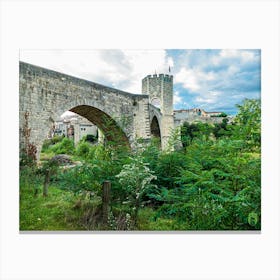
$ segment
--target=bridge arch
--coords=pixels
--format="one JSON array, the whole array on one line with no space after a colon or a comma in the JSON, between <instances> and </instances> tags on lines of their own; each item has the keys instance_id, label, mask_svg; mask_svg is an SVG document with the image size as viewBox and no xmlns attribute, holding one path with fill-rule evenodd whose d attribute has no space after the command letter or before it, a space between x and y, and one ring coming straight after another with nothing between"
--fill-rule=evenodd
<instances>
[{"instance_id":1,"label":"bridge arch","mask_svg":"<svg viewBox=\"0 0 280 280\"><path fill-rule=\"evenodd\" d=\"M123 144L127 146L129 146L129 139L121 128L113 118L103 111L97 108L87 105L78 105L68 110L75 113L87 119L92 123L98 127L103 133L106 139L111 142L118 144L122 143Z\"/></svg>"}]
</instances>

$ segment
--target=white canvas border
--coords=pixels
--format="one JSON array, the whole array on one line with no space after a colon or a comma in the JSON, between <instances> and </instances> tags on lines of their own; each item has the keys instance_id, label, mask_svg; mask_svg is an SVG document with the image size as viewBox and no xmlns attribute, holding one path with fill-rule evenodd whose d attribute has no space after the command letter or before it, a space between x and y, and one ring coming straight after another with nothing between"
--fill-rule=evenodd
<instances>
[{"instance_id":1,"label":"white canvas border","mask_svg":"<svg viewBox=\"0 0 280 280\"><path fill-rule=\"evenodd\" d=\"M280 279L279 264L279 163L279 33L279 1L152 1L148 2L108 1L99 2L95 1L1 1L1 8L1 194L1 248L0 279L250 279ZM261 234L107 234L19 234L18 226L18 49L53 49L130 48L136 49L179 48L253 48L262 49L262 230Z\"/></svg>"}]
</instances>

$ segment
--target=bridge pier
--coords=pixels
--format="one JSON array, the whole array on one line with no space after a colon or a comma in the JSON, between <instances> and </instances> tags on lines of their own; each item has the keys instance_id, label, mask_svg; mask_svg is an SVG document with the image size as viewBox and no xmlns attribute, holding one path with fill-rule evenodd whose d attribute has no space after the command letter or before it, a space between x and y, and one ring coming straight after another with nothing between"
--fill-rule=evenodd
<instances>
[{"instance_id":1,"label":"bridge pier","mask_svg":"<svg viewBox=\"0 0 280 280\"><path fill-rule=\"evenodd\" d=\"M79 121L75 121L74 124L74 144L76 147L79 142L80 140L80 128L78 122Z\"/></svg>"},{"instance_id":2,"label":"bridge pier","mask_svg":"<svg viewBox=\"0 0 280 280\"><path fill-rule=\"evenodd\" d=\"M105 141L105 137L103 133L99 128L98 130L98 144L100 144L104 145Z\"/></svg>"}]
</instances>

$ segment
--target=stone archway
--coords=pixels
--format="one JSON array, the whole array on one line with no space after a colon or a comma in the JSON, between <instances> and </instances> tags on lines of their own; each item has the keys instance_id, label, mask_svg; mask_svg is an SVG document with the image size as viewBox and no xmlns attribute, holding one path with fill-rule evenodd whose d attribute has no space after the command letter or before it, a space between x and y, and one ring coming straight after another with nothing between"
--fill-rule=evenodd
<instances>
[{"instance_id":1,"label":"stone archway","mask_svg":"<svg viewBox=\"0 0 280 280\"><path fill-rule=\"evenodd\" d=\"M153 137L157 137L157 138L161 139L161 135L160 128L158 120L156 116L154 116L151 123L151 134Z\"/></svg>"},{"instance_id":2,"label":"stone archway","mask_svg":"<svg viewBox=\"0 0 280 280\"><path fill-rule=\"evenodd\" d=\"M69 111L73 112L87 119L101 130L104 135L106 140L112 142L110 143L120 144L124 145L129 146L129 141L126 135L113 118L111 117L103 111L97 108L87 105L80 105L73 108L69 109Z\"/></svg>"}]
</instances>

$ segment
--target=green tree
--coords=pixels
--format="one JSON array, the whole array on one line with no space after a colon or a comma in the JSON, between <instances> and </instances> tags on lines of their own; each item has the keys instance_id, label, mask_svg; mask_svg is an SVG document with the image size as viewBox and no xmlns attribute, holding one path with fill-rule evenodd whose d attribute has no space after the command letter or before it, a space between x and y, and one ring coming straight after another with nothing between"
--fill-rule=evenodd
<instances>
[{"instance_id":1,"label":"green tree","mask_svg":"<svg viewBox=\"0 0 280 280\"><path fill-rule=\"evenodd\" d=\"M235 138L244 139L247 143L250 148L256 147L260 147L261 143L261 103L260 99L245 99L242 105L237 105L239 111L235 119Z\"/></svg>"},{"instance_id":2,"label":"green tree","mask_svg":"<svg viewBox=\"0 0 280 280\"><path fill-rule=\"evenodd\" d=\"M182 125L181 130L181 140L184 147L190 145L195 138L199 138L207 141L210 137L213 132L213 126L212 124L199 122L191 123L186 122Z\"/></svg>"},{"instance_id":3,"label":"green tree","mask_svg":"<svg viewBox=\"0 0 280 280\"><path fill-rule=\"evenodd\" d=\"M159 187L172 188L179 186L176 182L177 177L181 174L180 173L181 169L187 168L186 164L185 157L183 153L179 151L173 151L175 152L167 153L161 153L159 157L158 158L157 163L154 169L157 178L156 182Z\"/></svg>"},{"instance_id":4,"label":"green tree","mask_svg":"<svg viewBox=\"0 0 280 280\"><path fill-rule=\"evenodd\" d=\"M138 154L134 155L136 156L130 158L131 162L128 164L124 165L120 173L116 176L119 180L120 184L122 185L127 196L127 203L131 204L133 208L132 209L132 218L136 227L137 221L138 212L141 206L143 206L143 202L142 198L149 188L157 187L151 183L156 177L150 169L148 163L145 163L142 156Z\"/></svg>"},{"instance_id":5,"label":"green tree","mask_svg":"<svg viewBox=\"0 0 280 280\"><path fill-rule=\"evenodd\" d=\"M70 155L74 154L75 150L74 143L74 141L66 137L64 137L61 142L58 142L54 145L50 147L51 151L55 153L56 154L66 154Z\"/></svg>"},{"instance_id":6,"label":"green tree","mask_svg":"<svg viewBox=\"0 0 280 280\"><path fill-rule=\"evenodd\" d=\"M220 123L215 123L213 129L213 135L214 135L216 139L226 136L230 137L232 133L232 126L228 125L228 118L223 118L222 122Z\"/></svg>"},{"instance_id":7,"label":"green tree","mask_svg":"<svg viewBox=\"0 0 280 280\"><path fill-rule=\"evenodd\" d=\"M222 139L222 140L210 142L197 141L187 148L186 155L187 169L181 170L181 175L177 182L184 186L184 197L183 201L187 200L186 214L193 229L228 229L232 230L243 229L260 229L260 223L256 223L254 227L248 224L248 215L252 212L256 213L260 218L260 187L261 183L260 172L260 157L254 154L246 152L246 142L241 140Z\"/></svg>"},{"instance_id":8,"label":"green tree","mask_svg":"<svg viewBox=\"0 0 280 280\"><path fill-rule=\"evenodd\" d=\"M77 155L83 158L86 158L89 154L91 148L91 144L87 143L89 142L84 141L80 141L77 146L76 149L76 155Z\"/></svg>"}]
</instances>

